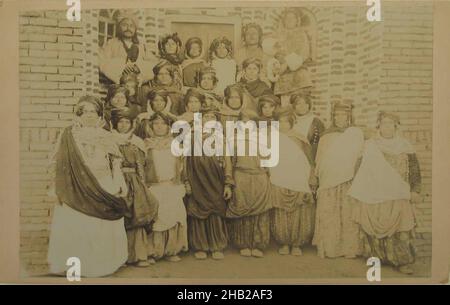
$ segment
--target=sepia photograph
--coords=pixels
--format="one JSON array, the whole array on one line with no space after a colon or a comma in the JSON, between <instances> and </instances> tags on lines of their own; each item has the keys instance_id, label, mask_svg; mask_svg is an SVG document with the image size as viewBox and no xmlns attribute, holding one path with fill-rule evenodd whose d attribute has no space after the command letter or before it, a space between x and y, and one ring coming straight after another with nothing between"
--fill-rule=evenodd
<instances>
[{"instance_id":1,"label":"sepia photograph","mask_svg":"<svg viewBox=\"0 0 450 305\"><path fill-rule=\"evenodd\" d=\"M108 6L104 1L73 1L40 9L21 7L17 17L18 53L19 155L19 259L21 279L76 281L92 278L123 280L186 281L280 280L289 283L328 280L366 283L431 278L436 228L433 162L436 148L434 78L435 7L432 1L373 1L282 1L201 2L197 3L137 1Z\"/></svg>"}]
</instances>

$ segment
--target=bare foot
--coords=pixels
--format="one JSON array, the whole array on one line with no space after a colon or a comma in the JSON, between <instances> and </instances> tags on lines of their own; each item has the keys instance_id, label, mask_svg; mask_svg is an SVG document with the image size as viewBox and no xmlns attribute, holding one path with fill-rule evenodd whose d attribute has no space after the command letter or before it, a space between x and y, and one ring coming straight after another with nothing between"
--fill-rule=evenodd
<instances>
[{"instance_id":1,"label":"bare foot","mask_svg":"<svg viewBox=\"0 0 450 305\"><path fill-rule=\"evenodd\" d=\"M245 249L241 249L240 251L240 255L245 257L249 257L252 256L252 253L250 249L246 248Z\"/></svg>"},{"instance_id":2,"label":"bare foot","mask_svg":"<svg viewBox=\"0 0 450 305\"><path fill-rule=\"evenodd\" d=\"M220 260L224 259L224 255L223 253L219 251L216 251L212 253L212 258L216 260Z\"/></svg>"},{"instance_id":3,"label":"bare foot","mask_svg":"<svg viewBox=\"0 0 450 305\"><path fill-rule=\"evenodd\" d=\"M303 254L303 253L300 247L293 247L291 251L291 255L296 256L302 256Z\"/></svg>"},{"instance_id":4,"label":"bare foot","mask_svg":"<svg viewBox=\"0 0 450 305\"><path fill-rule=\"evenodd\" d=\"M177 255L172 255L174 256L170 256L166 257L166 260L170 262L177 262L181 261L181 258Z\"/></svg>"},{"instance_id":5,"label":"bare foot","mask_svg":"<svg viewBox=\"0 0 450 305\"><path fill-rule=\"evenodd\" d=\"M145 268L150 266L150 263L147 261L141 260L137 262L136 265L136 266L141 268Z\"/></svg>"},{"instance_id":6,"label":"bare foot","mask_svg":"<svg viewBox=\"0 0 450 305\"><path fill-rule=\"evenodd\" d=\"M278 253L281 255L288 255L289 253L289 246L287 245L283 245L283 246L279 248Z\"/></svg>"},{"instance_id":7,"label":"bare foot","mask_svg":"<svg viewBox=\"0 0 450 305\"><path fill-rule=\"evenodd\" d=\"M251 252L251 254L253 257L262 258L264 255L262 251L258 249L252 249Z\"/></svg>"},{"instance_id":8,"label":"bare foot","mask_svg":"<svg viewBox=\"0 0 450 305\"><path fill-rule=\"evenodd\" d=\"M205 260L207 257L207 253L203 251L196 251L194 255L196 259L201 260Z\"/></svg>"}]
</instances>

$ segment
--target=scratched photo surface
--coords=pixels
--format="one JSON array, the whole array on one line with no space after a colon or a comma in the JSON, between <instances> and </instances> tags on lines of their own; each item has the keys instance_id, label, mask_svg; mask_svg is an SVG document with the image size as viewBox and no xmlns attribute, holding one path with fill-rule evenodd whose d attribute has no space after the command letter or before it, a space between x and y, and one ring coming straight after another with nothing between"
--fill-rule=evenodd
<instances>
[{"instance_id":1,"label":"scratched photo surface","mask_svg":"<svg viewBox=\"0 0 450 305\"><path fill-rule=\"evenodd\" d=\"M19 12L20 122L20 256L22 276L65 276L66 272L87 277L186 279L345 279L430 277L432 236L431 197L433 35L433 3L383 3L380 11L371 11L365 4L345 5L336 2L331 5L237 7L83 9L69 21L67 11L45 10ZM221 153L219 147L236 149L239 144L227 136L242 129L247 136L242 142L244 149L257 142L258 153L245 155ZM174 123L182 121L184 134L193 135L180 145L180 154L174 154L174 138L182 132L171 133ZM200 153L182 153L200 142ZM207 122L224 129L206 129ZM237 128L225 133L227 122ZM212 154L202 151L208 144ZM268 142L264 155L262 142Z\"/></svg>"}]
</instances>

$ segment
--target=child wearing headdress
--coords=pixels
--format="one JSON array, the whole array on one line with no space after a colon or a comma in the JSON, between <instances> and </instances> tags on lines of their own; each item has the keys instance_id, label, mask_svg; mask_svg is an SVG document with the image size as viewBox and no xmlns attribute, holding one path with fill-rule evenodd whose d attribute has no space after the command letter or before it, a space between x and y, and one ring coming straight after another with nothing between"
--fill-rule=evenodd
<instances>
[{"instance_id":1,"label":"child wearing headdress","mask_svg":"<svg viewBox=\"0 0 450 305\"><path fill-rule=\"evenodd\" d=\"M190 248L194 250L196 259L206 259L209 252L213 259L224 259L223 250L228 246L228 234L225 220L225 216L227 207L227 201L231 198L233 183L231 159L225 156L208 155L205 150L202 156L190 156L186 157L186 173L189 192L185 199L188 216L188 232ZM211 123L218 123L219 116L216 108L212 107L205 107L201 109L203 124ZM212 149L217 145L223 145L223 137L220 136L215 139ZM203 133L203 140L214 135L207 133ZM194 136L191 137L192 141L194 141Z\"/></svg>"},{"instance_id":2,"label":"child wearing headdress","mask_svg":"<svg viewBox=\"0 0 450 305\"><path fill-rule=\"evenodd\" d=\"M152 227L152 231L148 237L148 252L151 257L155 259L159 259L164 258L172 262L177 262L181 260L179 254L188 249L186 212L183 200L185 194L185 190L183 169L183 158L172 155L171 146L173 139L170 129L173 122L170 117L163 113L159 112L155 112L149 119L144 120L145 142L147 151L145 171L146 177L146 182L149 189L155 196L159 203L158 211L156 219ZM152 134L147 134L150 129Z\"/></svg>"},{"instance_id":3,"label":"child wearing headdress","mask_svg":"<svg viewBox=\"0 0 450 305\"><path fill-rule=\"evenodd\" d=\"M250 120L257 121L257 114L249 110L243 110L239 116L238 129L243 128L242 132L247 134L242 140L235 136L236 141L233 143L228 142L229 147L235 150L234 156L232 157L233 171L233 176L235 184L232 198L227 208L226 214L229 219L228 224L231 244L240 250L240 255L247 257L253 257L260 258L264 256L263 252L270 242L270 210L273 206L273 198L271 185L267 168L262 167L262 158L258 150L255 156L249 154L251 146L255 147L255 132L258 132L256 124L251 124ZM236 154L236 148L240 146L245 148L246 154L242 156ZM243 127L247 121L250 125L250 129Z\"/></svg>"},{"instance_id":4,"label":"child wearing headdress","mask_svg":"<svg viewBox=\"0 0 450 305\"><path fill-rule=\"evenodd\" d=\"M218 80L215 69L209 66L204 66L197 74L195 80L197 84L197 89L205 96L204 102L204 106L208 107L212 106L217 108L221 108L223 97L216 93L216 89Z\"/></svg>"},{"instance_id":5,"label":"child wearing headdress","mask_svg":"<svg viewBox=\"0 0 450 305\"><path fill-rule=\"evenodd\" d=\"M277 110L275 117L279 124L279 161L277 165L269 169L273 191L274 205L272 212L272 220L271 229L273 237L280 247L278 251L280 255L285 255L289 254L297 256L302 255L301 247L311 241L313 233L315 212L313 195L311 185L316 183L314 177L314 163L310 145L305 137L297 133L293 128L295 121L295 115L293 109L288 105Z\"/></svg>"},{"instance_id":6,"label":"child wearing headdress","mask_svg":"<svg viewBox=\"0 0 450 305\"><path fill-rule=\"evenodd\" d=\"M120 85L124 86L128 91L128 99L130 107L137 111L137 113L141 113L143 109L138 99L139 81L138 76L134 73L130 73L128 74L124 74L120 79Z\"/></svg>"},{"instance_id":7,"label":"child wearing headdress","mask_svg":"<svg viewBox=\"0 0 450 305\"><path fill-rule=\"evenodd\" d=\"M173 34L168 34L164 36L159 39L158 44L159 55L161 59L169 61L172 64L176 66L180 66L184 59L182 48L182 42L177 33L171 33Z\"/></svg>"},{"instance_id":8,"label":"child wearing headdress","mask_svg":"<svg viewBox=\"0 0 450 305\"><path fill-rule=\"evenodd\" d=\"M204 103L205 98L203 94L198 90L194 88L189 88L184 98L185 112L181 115L177 117L178 120L182 120L187 122L191 124L193 122L195 113L200 113L201 108Z\"/></svg>"},{"instance_id":9,"label":"child wearing headdress","mask_svg":"<svg viewBox=\"0 0 450 305\"><path fill-rule=\"evenodd\" d=\"M256 58L247 58L242 62L243 70L243 74L239 82L241 84L246 88L253 98L257 98L263 95L268 95L273 93L271 89L265 82L260 79L260 75L263 67L261 60Z\"/></svg>"},{"instance_id":10,"label":"child wearing headdress","mask_svg":"<svg viewBox=\"0 0 450 305\"><path fill-rule=\"evenodd\" d=\"M130 217L125 217L125 227L127 231L128 243L128 258L127 263L131 264L135 264L139 267L145 267L149 266L147 246L147 235L151 230L152 224L156 218L158 207L158 203L155 197L147 188L145 182L145 169L144 171L146 149L143 140L133 134L134 117L137 115L128 108L113 109L111 114L112 132L116 139L123 157L122 166L122 171L129 190L126 198L131 212Z\"/></svg>"},{"instance_id":11,"label":"child wearing headdress","mask_svg":"<svg viewBox=\"0 0 450 305\"><path fill-rule=\"evenodd\" d=\"M105 122L106 122L105 129L111 130L111 113L113 109L120 109L129 108L134 113L138 113L137 105L130 103L130 99L129 90L125 86L121 85L116 85L114 84L109 87L106 99L104 114Z\"/></svg>"},{"instance_id":12,"label":"child wearing headdress","mask_svg":"<svg viewBox=\"0 0 450 305\"><path fill-rule=\"evenodd\" d=\"M319 141L321 136L325 129L323 122L312 112L312 101L310 95L300 94L293 94L290 98L290 102L295 112L296 122L293 128L299 133L308 139L312 149L313 157L315 158Z\"/></svg>"},{"instance_id":13,"label":"child wearing headdress","mask_svg":"<svg viewBox=\"0 0 450 305\"><path fill-rule=\"evenodd\" d=\"M381 111L378 116L377 125L377 135L366 141L360 166L355 176L348 195L356 201L353 218L359 225L363 233L363 256L368 257L376 256L384 263L394 266L402 273L409 274L414 272L412 265L415 260L414 234L415 218L413 205L423 201L420 195L421 187L421 175L416 153L412 144L399 133L400 119L397 114Z\"/></svg>"},{"instance_id":14,"label":"child wearing headdress","mask_svg":"<svg viewBox=\"0 0 450 305\"><path fill-rule=\"evenodd\" d=\"M257 110L257 106L254 100L243 86L239 84L235 84L227 87L224 91L224 101L220 108L221 122L225 128L227 121L237 121L241 115L242 111L248 110L256 115Z\"/></svg>"},{"instance_id":15,"label":"child wearing headdress","mask_svg":"<svg viewBox=\"0 0 450 305\"><path fill-rule=\"evenodd\" d=\"M228 86L236 83L237 69L237 64L233 57L233 52L232 43L229 39L224 37L214 39L210 46L209 53L210 66L214 68L218 76L218 81L216 89L217 94L223 95L224 89Z\"/></svg>"},{"instance_id":16,"label":"child wearing headdress","mask_svg":"<svg viewBox=\"0 0 450 305\"><path fill-rule=\"evenodd\" d=\"M181 66L182 70L183 78L183 86L188 87L194 88L198 86L196 79L199 73L203 67L208 66L204 59L201 58L203 53L203 44L202 40L198 37L191 37L186 41L185 48L185 58Z\"/></svg>"},{"instance_id":17,"label":"child wearing headdress","mask_svg":"<svg viewBox=\"0 0 450 305\"><path fill-rule=\"evenodd\" d=\"M183 97L183 93L181 92L182 84L181 73L179 67L166 60L162 60L153 69L155 78L149 82L142 84L139 91L139 102L143 108L147 107L148 95L151 90L162 89L166 91L171 101L171 105L170 112L175 115L180 115L184 112Z\"/></svg>"},{"instance_id":18,"label":"child wearing headdress","mask_svg":"<svg viewBox=\"0 0 450 305\"><path fill-rule=\"evenodd\" d=\"M269 122L275 119L275 114L277 110L281 105L281 103L280 99L276 96L272 94L268 95L265 95L261 96L258 100L258 113L260 120L269 121Z\"/></svg>"},{"instance_id":19,"label":"child wearing headdress","mask_svg":"<svg viewBox=\"0 0 450 305\"><path fill-rule=\"evenodd\" d=\"M353 258L361 254L362 247L359 228L352 218L354 204L348 194L364 145L364 135L361 129L353 126L352 113L352 106L342 102L337 102L333 105L332 118L332 125L324 132L320 138L316 156L315 174L318 180L316 220L313 244L317 246L318 254L321 258L328 257L332 258L339 257Z\"/></svg>"}]
</instances>

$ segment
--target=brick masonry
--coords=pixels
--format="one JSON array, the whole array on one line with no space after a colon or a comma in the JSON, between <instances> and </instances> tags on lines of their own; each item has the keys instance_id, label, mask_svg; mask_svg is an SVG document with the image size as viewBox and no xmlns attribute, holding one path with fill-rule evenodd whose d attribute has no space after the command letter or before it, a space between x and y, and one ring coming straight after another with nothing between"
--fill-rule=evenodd
<instances>
[{"instance_id":1,"label":"brick masonry","mask_svg":"<svg viewBox=\"0 0 450 305\"><path fill-rule=\"evenodd\" d=\"M312 68L314 83L313 95L315 111L325 122L329 121L331 101L342 100L352 103L355 107L355 120L358 125L375 126L376 112L380 109L395 111L401 116L404 134L415 144L423 174L425 202L416 206L417 220L417 244L419 256L431 256L431 161L432 117L432 4L417 3L413 6L383 3L382 22L370 23L365 19L366 6L347 7L308 7L316 17L318 30L317 53L317 65ZM102 95L102 89L98 83L98 10L87 10L82 12L82 22L67 22L64 11L44 11L23 12L20 16L20 120L21 204L20 220L21 228L20 255L23 269L32 274L46 273L47 269L46 257L53 202L47 195L47 188L50 182L47 166L57 137L62 129L70 124L73 117L73 106L81 95L87 94ZM180 14L206 16L240 16L243 24L254 21L261 24L265 33L273 32L282 9L274 8L255 8L203 9L188 8L184 9L151 9L139 11L139 37L155 50L158 34L171 30L165 28L164 16Z\"/></svg>"}]
</instances>

